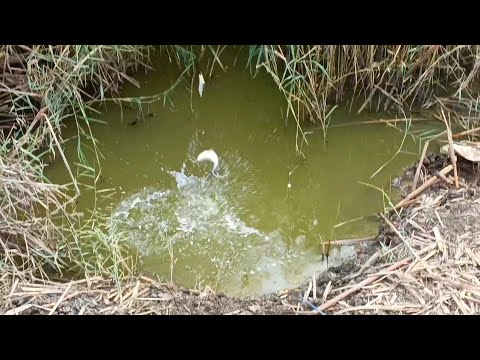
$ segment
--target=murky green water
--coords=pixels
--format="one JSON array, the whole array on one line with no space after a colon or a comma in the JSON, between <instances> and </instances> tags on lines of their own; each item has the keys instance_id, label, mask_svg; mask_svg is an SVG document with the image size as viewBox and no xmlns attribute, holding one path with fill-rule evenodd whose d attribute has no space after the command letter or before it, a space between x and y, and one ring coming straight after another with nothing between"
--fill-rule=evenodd
<instances>
[{"instance_id":1,"label":"murky green water","mask_svg":"<svg viewBox=\"0 0 480 360\"><path fill-rule=\"evenodd\" d=\"M122 122L119 108L111 105L101 118L109 124L92 124L92 130L99 142L98 147L103 155L100 187L117 189L103 210L112 218L112 231L123 231L141 255L141 266L144 271L169 276L170 256L167 245L171 244L174 258L173 279L184 286L207 285L233 295L248 295L265 293L300 284L315 269L320 271L326 268L326 259L322 258L322 240L363 237L375 234L378 226L373 215L334 229L335 224L377 212L382 209L384 200L380 192L361 183L367 183L384 188L389 193L389 182L407 165L416 160L419 146L407 137L402 151L385 169L372 179L371 175L397 152L404 135L397 130L380 125L333 127L329 130L326 150L320 130L307 135L309 146L303 146L305 159L297 159L295 152L295 127L291 122L287 128L282 115L285 104L282 96L268 75L259 75L253 80L248 72L239 69L225 73L216 70L213 80L207 76L203 99L199 97L195 80L193 95L186 90L177 92L172 99L174 107L152 104L144 108L145 113L155 113L131 126L137 112L124 109ZM178 71L165 71L137 77L143 88L127 87L124 96L150 95L164 91L175 78ZM191 162L202 150L214 148L220 158L221 179L210 176L210 165ZM341 247L330 252L329 265L334 265L354 254L351 247ZM70 181L61 161L48 169L47 176L56 181ZM331 123L337 124L360 120L371 120L368 116L353 117L345 111L338 110ZM78 208L87 210L93 206L93 196L87 192L81 198ZM66 153L71 161L77 161L76 139L66 146ZM70 126L65 133L66 137L76 135L76 126Z\"/></svg>"}]
</instances>

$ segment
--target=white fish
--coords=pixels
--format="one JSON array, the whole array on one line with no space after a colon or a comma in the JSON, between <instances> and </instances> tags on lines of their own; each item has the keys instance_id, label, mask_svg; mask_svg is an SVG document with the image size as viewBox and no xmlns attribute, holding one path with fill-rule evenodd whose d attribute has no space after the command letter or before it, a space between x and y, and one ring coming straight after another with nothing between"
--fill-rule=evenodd
<instances>
[{"instance_id":1,"label":"white fish","mask_svg":"<svg viewBox=\"0 0 480 360\"><path fill-rule=\"evenodd\" d=\"M213 169L211 170L216 170L216 169L218 166L219 159L218 156L214 150L210 149L208 150L202 151L198 156L196 160L198 162L208 161L212 162L213 166Z\"/></svg>"},{"instance_id":2,"label":"white fish","mask_svg":"<svg viewBox=\"0 0 480 360\"><path fill-rule=\"evenodd\" d=\"M202 97L205 84L205 81L203 76L201 72L199 75L199 85L198 89L199 91L200 97Z\"/></svg>"},{"instance_id":3,"label":"white fish","mask_svg":"<svg viewBox=\"0 0 480 360\"><path fill-rule=\"evenodd\" d=\"M219 160L218 156L214 150L210 149L208 150L202 151L197 157L196 162L210 161L213 165L212 170L212 174L217 177L219 177L216 173L217 169L218 171Z\"/></svg>"}]
</instances>

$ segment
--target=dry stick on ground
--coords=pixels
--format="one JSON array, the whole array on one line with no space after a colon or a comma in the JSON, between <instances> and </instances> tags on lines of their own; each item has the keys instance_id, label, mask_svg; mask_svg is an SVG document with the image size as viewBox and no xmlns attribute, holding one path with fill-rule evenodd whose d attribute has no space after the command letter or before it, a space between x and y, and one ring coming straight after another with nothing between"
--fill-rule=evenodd
<instances>
[{"instance_id":1,"label":"dry stick on ground","mask_svg":"<svg viewBox=\"0 0 480 360\"><path fill-rule=\"evenodd\" d=\"M376 236L373 236L369 237L354 239L349 239L333 240L328 243L331 245L351 245L356 244L362 242L368 241L372 241L376 240Z\"/></svg>"},{"instance_id":2,"label":"dry stick on ground","mask_svg":"<svg viewBox=\"0 0 480 360\"><path fill-rule=\"evenodd\" d=\"M339 301L358 290L362 287L370 284L379 278L385 275L385 272L392 271L405 265L409 263L412 260L409 258L407 258L393 264L386 269L367 278L361 282L351 288L340 294L323 304L319 307L317 309L321 311L325 310L336 304Z\"/></svg>"},{"instance_id":3,"label":"dry stick on ground","mask_svg":"<svg viewBox=\"0 0 480 360\"><path fill-rule=\"evenodd\" d=\"M448 178L442 174L438 173L437 175L444 181L450 185L454 184L454 180L453 182L450 178Z\"/></svg>"},{"instance_id":4,"label":"dry stick on ground","mask_svg":"<svg viewBox=\"0 0 480 360\"><path fill-rule=\"evenodd\" d=\"M418 308L422 308L422 305L416 304L405 304L401 305L367 305L357 306L340 310L336 313L339 315L339 314L343 314L349 312L354 312L362 310L372 310L395 311L400 311L404 310L406 313L408 310L411 312Z\"/></svg>"},{"instance_id":5,"label":"dry stick on ground","mask_svg":"<svg viewBox=\"0 0 480 360\"><path fill-rule=\"evenodd\" d=\"M433 176L421 186L417 188L417 189L413 191L397 204L394 208L397 209L403 206L409 201L431 186L438 180L438 176ZM440 174L444 176L446 175L454 168L452 164L450 164L440 171L439 174Z\"/></svg>"},{"instance_id":6,"label":"dry stick on ground","mask_svg":"<svg viewBox=\"0 0 480 360\"><path fill-rule=\"evenodd\" d=\"M480 131L480 127L479 127L472 129L468 130L452 135L452 138L456 138L471 134L476 132Z\"/></svg>"},{"instance_id":7,"label":"dry stick on ground","mask_svg":"<svg viewBox=\"0 0 480 360\"><path fill-rule=\"evenodd\" d=\"M370 284L378 279L383 276L385 271L391 271L401 267L408 264L411 260L410 258L406 258L393 264L389 267L383 271L372 276L367 278L361 282L330 300L321 305L318 309L319 311L325 310L336 304L339 301L362 288L362 287ZM426 189L434 184L438 179L436 176L434 176L426 182L421 186L415 190L410 193L407 197L398 203L394 208L399 208ZM449 173L453 168L452 163L440 171L440 175L445 175ZM382 214L387 223L391 225L392 228L399 237L403 239L405 244L410 248L409 244L406 242L393 225ZM414 253L417 258L421 255Z\"/></svg>"},{"instance_id":8,"label":"dry stick on ground","mask_svg":"<svg viewBox=\"0 0 480 360\"><path fill-rule=\"evenodd\" d=\"M399 122L408 122L413 121L411 122L420 121L427 121L430 119L426 118L399 118L397 119L386 119L374 120L358 121L347 123L341 124L337 124L330 126L333 128L337 127L341 127L357 125L361 125L382 124L387 124Z\"/></svg>"},{"instance_id":9,"label":"dry stick on ground","mask_svg":"<svg viewBox=\"0 0 480 360\"><path fill-rule=\"evenodd\" d=\"M408 242L402 235L398 230L387 218L384 214L380 214L386 223L402 241L409 250L414 257L418 259L418 257L417 255Z\"/></svg>"},{"instance_id":10,"label":"dry stick on ground","mask_svg":"<svg viewBox=\"0 0 480 360\"><path fill-rule=\"evenodd\" d=\"M424 145L422 153L417 167L413 182L411 191L413 191L415 190L423 163L430 141L431 140L427 140Z\"/></svg>"},{"instance_id":11,"label":"dry stick on ground","mask_svg":"<svg viewBox=\"0 0 480 360\"><path fill-rule=\"evenodd\" d=\"M54 306L49 313L49 315L52 315L61 303L65 297L65 296L70 289L72 285L72 282L70 282L65 290L62 294L57 302Z\"/></svg>"},{"instance_id":12,"label":"dry stick on ground","mask_svg":"<svg viewBox=\"0 0 480 360\"><path fill-rule=\"evenodd\" d=\"M372 255L361 267L356 273L345 276L342 280L351 280L361 275L368 267L372 265L372 263L382 254L380 253L382 252L378 251Z\"/></svg>"},{"instance_id":13,"label":"dry stick on ground","mask_svg":"<svg viewBox=\"0 0 480 360\"><path fill-rule=\"evenodd\" d=\"M405 258L405 259L398 261L387 268L369 276L361 282L338 295L327 302L318 307L316 311L311 311L310 314L318 314L322 311L327 309L331 307L346 297L353 293L357 291L364 286L366 286L372 283L381 277L385 275L386 272L390 272L410 263L412 260L411 258ZM419 257L430 251L433 247L429 246L420 251L417 255ZM434 247L438 246L435 243ZM414 261L418 262L418 260L414 260Z\"/></svg>"},{"instance_id":14,"label":"dry stick on ground","mask_svg":"<svg viewBox=\"0 0 480 360\"><path fill-rule=\"evenodd\" d=\"M455 185L458 190L459 187L458 176L456 159L455 152L453 146L453 142L451 129L449 124L444 113L443 108L441 109L443 121L444 122L446 127L449 145L449 153L451 161L453 166L454 174Z\"/></svg>"}]
</instances>

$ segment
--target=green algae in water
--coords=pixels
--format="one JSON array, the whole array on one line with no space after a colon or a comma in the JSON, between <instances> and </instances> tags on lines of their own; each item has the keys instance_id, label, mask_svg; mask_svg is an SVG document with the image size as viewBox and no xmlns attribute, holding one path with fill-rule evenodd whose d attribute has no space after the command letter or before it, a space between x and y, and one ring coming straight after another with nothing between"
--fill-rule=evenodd
<instances>
[{"instance_id":1,"label":"green algae in water","mask_svg":"<svg viewBox=\"0 0 480 360\"><path fill-rule=\"evenodd\" d=\"M136 121L137 111L108 106L100 119L109 124L90 123L102 155L101 179L96 189L116 189L112 196L97 203L102 211L111 216L111 230L124 235L141 255L141 271L168 276L171 269L170 256L174 256L173 280L184 286L207 285L229 294L243 296L266 293L298 285L315 269L320 271L328 265L322 255L322 241L344 238L357 238L376 234L378 225L373 215L383 209L384 199L380 192L363 184L367 183L382 188L393 197L389 182L418 157L419 145L407 137L400 153L374 178L369 178L398 151L404 136L399 130L380 125L333 127L329 129L325 145L321 131L312 131L307 137L309 145L303 145L304 160L295 154L295 127L293 123L286 126L283 115L286 104L282 95L267 74L259 74L254 80L247 71L240 69L215 74L214 79L207 77L203 97L199 96L194 82L192 95L184 86L175 93L171 105L159 103L144 105L144 113L153 115ZM126 88L124 97L156 94L169 87L178 72L162 65L163 72L138 77L142 85L142 89ZM216 178L210 175L211 166L192 162L200 152L212 148L220 156L220 172L223 178ZM69 177L61 163L57 163L46 172L49 178L57 182L69 182ZM331 251L328 263L331 267L354 253L351 247L342 247ZM346 111L339 110L334 113L332 123L371 120L365 116L353 116ZM80 211L92 209L95 201L92 191L84 191L78 206ZM76 140L71 140L66 147L66 154L71 164L77 161ZM73 123L65 132L66 137L75 135L77 130ZM362 219L333 229L335 224L358 218Z\"/></svg>"}]
</instances>

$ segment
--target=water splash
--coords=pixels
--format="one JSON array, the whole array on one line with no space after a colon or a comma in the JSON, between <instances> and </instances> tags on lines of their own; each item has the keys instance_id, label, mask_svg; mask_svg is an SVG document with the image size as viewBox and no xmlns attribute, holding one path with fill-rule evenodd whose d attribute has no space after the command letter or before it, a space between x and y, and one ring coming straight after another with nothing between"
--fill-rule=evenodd
<instances>
[{"instance_id":1,"label":"water splash","mask_svg":"<svg viewBox=\"0 0 480 360\"><path fill-rule=\"evenodd\" d=\"M287 287L295 278L296 283L305 273L305 262L313 262L301 254L301 247L290 243L280 228L266 233L254 225L256 216L247 212L247 203L262 189L254 188L251 179L253 172L252 166L236 152L225 152L221 157L224 178L220 179L205 174L187 159L196 157L194 152L197 147L195 143L189 147L186 160L179 171L166 171L173 181L164 189L146 188L125 198L116 208L112 215L112 231L121 231L144 258L152 259L157 264L170 262L169 245L174 247L175 266L183 270L177 272L177 277L188 286L192 284L194 278L199 276L211 286L220 280L220 286L233 292L248 288L252 291L262 291L258 289Z\"/></svg>"},{"instance_id":2,"label":"water splash","mask_svg":"<svg viewBox=\"0 0 480 360\"><path fill-rule=\"evenodd\" d=\"M237 169L233 172L237 174L248 173L249 165L235 154L226 154L222 159L225 178L219 179L206 176L188 175L189 168L185 162L179 171L166 171L172 178L176 187L165 190L147 188L124 199L113 212L112 220L113 228L117 231L127 232L131 243L138 249L143 256L158 255L164 254L169 243L175 243L181 251L193 252L199 254L214 255L219 251L215 250L216 244L222 243L231 251L237 251L243 248L242 243L235 244L248 236L263 237L261 231L248 225L241 218L243 211L242 203L251 193L248 181L230 176L232 167ZM195 147L191 145L186 158L190 158Z\"/></svg>"}]
</instances>

